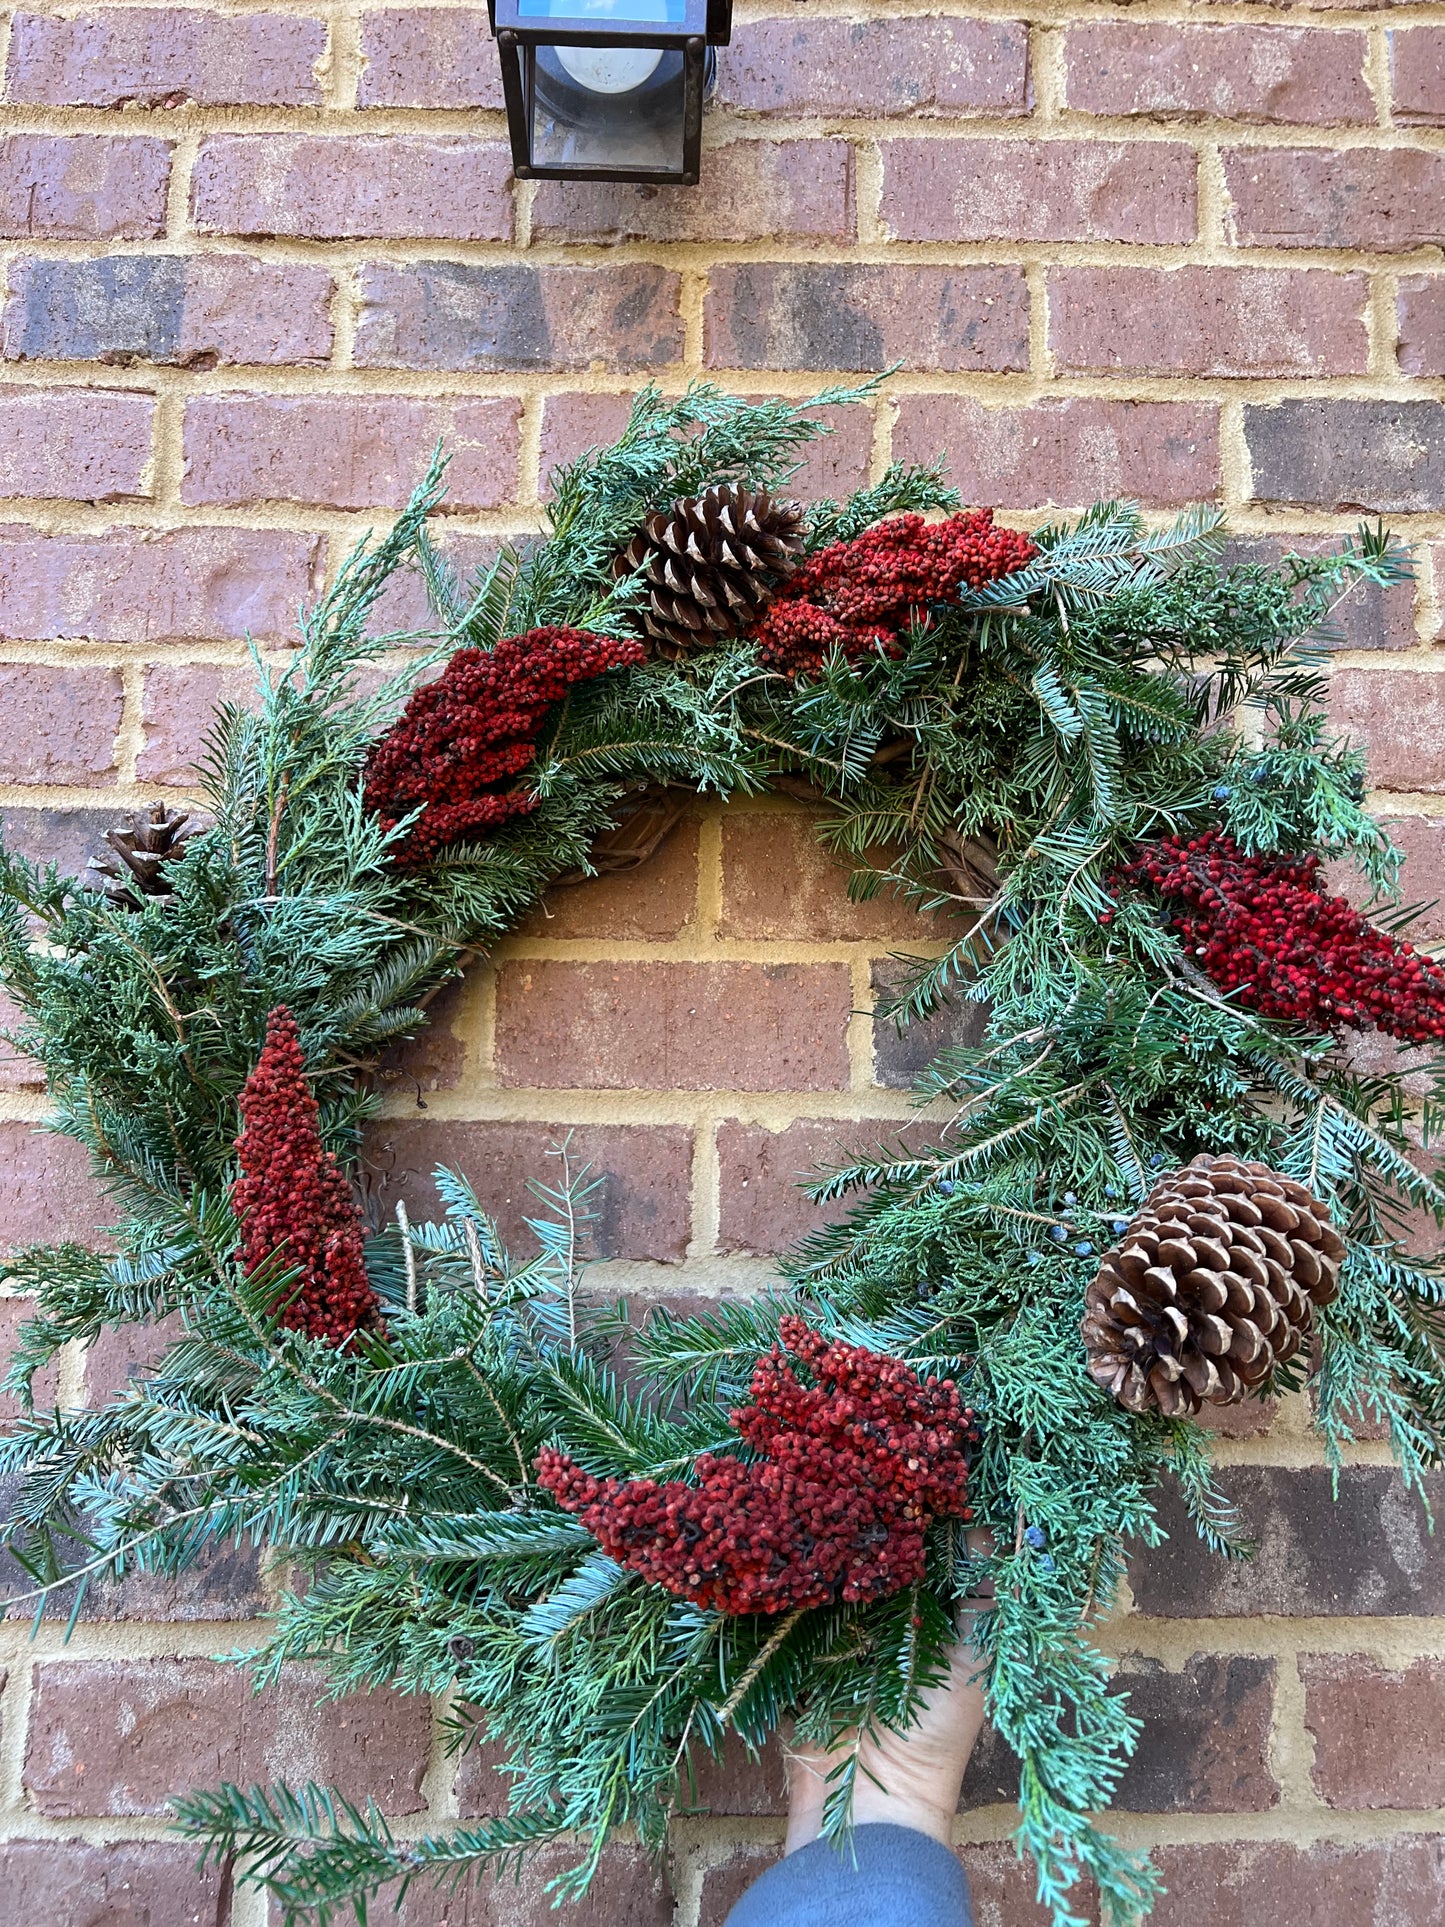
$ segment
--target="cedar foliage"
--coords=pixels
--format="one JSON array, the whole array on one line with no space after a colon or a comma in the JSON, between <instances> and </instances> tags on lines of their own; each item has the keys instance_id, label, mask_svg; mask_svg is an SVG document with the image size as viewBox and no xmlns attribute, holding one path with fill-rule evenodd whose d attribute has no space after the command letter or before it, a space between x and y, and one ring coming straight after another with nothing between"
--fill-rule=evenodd
<instances>
[{"instance_id":1,"label":"cedar foliage","mask_svg":"<svg viewBox=\"0 0 1445 1927\"><path fill-rule=\"evenodd\" d=\"M990 1580L995 1598L978 1620L992 1719L1021 1762L1019 1839L1059 1927L1079 1921L1073 1889L1091 1877L1112 1916L1135 1913L1153 1892L1147 1865L1098 1826L1138 1729L1090 1639L1134 1542L1155 1543L1158 1480L1172 1472L1205 1539L1237 1555L1243 1532L1211 1480L1208 1437L1187 1420L1128 1414L1086 1375L1079 1320L1098 1257L1162 1171L1205 1151L1261 1158L1326 1198L1348 1248L1338 1295L1319 1315L1318 1421L1332 1455L1361 1421L1383 1421L1409 1485L1441 1459L1445 1272L1403 1244L1411 1213L1445 1221L1445 1194L1416 1160L1437 1132L1440 1067L1418 1101L1394 1071L1359 1071L1334 1037L1243 1008L1204 979L1147 893L1109 886L1143 839L1215 825L1246 851L1328 853L1389 892L1396 854L1364 809L1361 759L1326 735L1316 641L1340 597L1399 578L1397 552L1369 528L1338 554L1227 568L1208 511L1158 530L1123 503L1039 530L1029 566L912 625L900 655L831 656L810 680L767 674L743 641L579 684L537 739L531 812L412 871L359 796L368 745L396 718L421 668L541 626L629 636L644 587L612 566L650 509L724 481L776 490L819 425L805 406L744 403L702 387L673 402L645 393L622 440L559 472L548 534L463 588L429 541L439 468L385 537L359 550L302 625L302 647L255 713L220 711L201 778L211 818L169 867L173 900L124 909L54 869L0 854L0 971L26 1017L15 1041L46 1064L56 1129L85 1145L116 1210L115 1255L40 1245L9 1261L9 1282L36 1301L10 1381L19 1391L63 1343L177 1314L178 1333L154 1367L97 1411L29 1411L0 1450L17 1495L5 1538L44 1597L102 1575L179 1570L220 1541L247 1537L292 1561L298 1577L252 1667L263 1686L288 1658L320 1659L337 1690L453 1691L456 1746L499 1739L512 1762L511 1814L437 1836L405 1837L319 1788L229 1788L176 1803L194 1837L272 1891L286 1919L334 1919L390 1883L502 1867L562 1831L579 1844L560 1894L578 1894L618 1825L658 1847L692 1761L734 1732L754 1748L793 1710L807 1739L909 1718L947 1646L956 1602ZM628 1329L580 1289L589 1179L568 1164L540 1191L536 1258L512 1260L467 1183L439 1171L440 1219L374 1227L365 1254L382 1321L344 1351L284 1325L286 1255L247 1273L231 1199L240 1094L277 1004L294 1013L325 1145L354 1170L381 1054L423 1025L425 1000L586 855L640 784L752 793L783 777L828 799L827 841L853 860L858 893L889 889L955 918L945 955L906 963L894 1013L901 1024L961 997L988 1005L985 1041L945 1052L921 1082L932 1148L877 1147L817 1181L845 1214L790 1257L788 1294ZM619 1567L534 1481L537 1453L556 1448L597 1478L670 1480L739 1446L727 1423L784 1312L957 1384L983 1426L969 1498L995 1549L971 1554L956 1520L930 1526L923 1579L889 1598L755 1617L704 1610ZM957 507L937 472L893 469L877 487L809 510L808 550L851 539L888 513ZM400 567L422 571L437 613L400 676L367 694L357 672L402 642L372 633L377 596ZM982 906L957 861L968 846L995 852L999 886ZM846 1828L854 1766L844 1759L826 1811L829 1832ZM1263 1389L1298 1384L1296 1360Z\"/></svg>"}]
</instances>

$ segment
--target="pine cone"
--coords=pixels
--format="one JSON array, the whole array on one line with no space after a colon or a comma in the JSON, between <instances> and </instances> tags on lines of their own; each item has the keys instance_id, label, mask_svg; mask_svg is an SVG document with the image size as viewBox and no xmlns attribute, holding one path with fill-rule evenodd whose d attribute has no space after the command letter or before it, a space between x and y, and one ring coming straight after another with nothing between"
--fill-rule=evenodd
<instances>
[{"instance_id":1,"label":"pine cone","mask_svg":"<svg viewBox=\"0 0 1445 1927\"><path fill-rule=\"evenodd\" d=\"M794 571L802 551L802 506L738 484L724 484L652 514L614 564L619 577L641 569L650 594L640 613L643 630L661 654L675 657L740 634L770 599L776 585Z\"/></svg>"},{"instance_id":2,"label":"pine cone","mask_svg":"<svg viewBox=\"0 0 1445 1927\"><path fill-rule=\"evenodd\" d=\"M1203 1403L1233 1403L1262 1384L1276 1367L1295 1355L1310 1327L1313 1307L1332 1299L1345 1248L1323 1205L1301 1185L1259 1163L1204 1154L1157 1183L1088 1288L1082 1332L1091 1376L1133 1412L1157 1409L1167 1416L1197 1413Z\"/></svg>"},{"instance_id":3,"label":"pine cone","mask_svg":"<svg viewBox=\"0 0 1445 1927\"><path fill-rule=\"evenodd\" d=\"M156 802L145 812L127 812L120 824L104 833L109 850L89 859L88 866L102 880L98 886L112 903L134 911L143 908L148 898L168 905L174 898L166 873L166 864L182 856L188 839L184 832L190 818L186 812L171 813L164 802Z\"/></svg>"}]
</instances>

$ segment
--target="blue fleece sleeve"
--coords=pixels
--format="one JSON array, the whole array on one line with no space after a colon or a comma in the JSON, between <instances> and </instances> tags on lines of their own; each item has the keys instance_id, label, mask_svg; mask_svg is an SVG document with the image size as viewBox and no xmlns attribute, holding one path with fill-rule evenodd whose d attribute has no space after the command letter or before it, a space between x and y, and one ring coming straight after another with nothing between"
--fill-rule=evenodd
<instances>
[{"instance_id":1,"label":"blue fleece sleeve","mask_svg":"<svg viewBox=\"0 0 1445 1927\"><path fill-rule=\"evenodd\" d=\"M889 1824L860 1824L841 1848L819 1839L775 1864L746 1891L727 1916L725 1927L973 1927L967 1882L959 1861L949 1850L919 1831Z\"/></svg>"}]
</instances>

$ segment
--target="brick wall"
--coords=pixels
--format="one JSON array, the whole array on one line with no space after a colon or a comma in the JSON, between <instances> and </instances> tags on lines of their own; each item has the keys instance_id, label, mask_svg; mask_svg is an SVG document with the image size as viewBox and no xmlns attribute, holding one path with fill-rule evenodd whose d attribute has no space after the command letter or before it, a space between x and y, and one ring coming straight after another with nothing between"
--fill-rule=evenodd
<instances>
[{"instance_id":1,"label":"brick wall","mask_svg":"<svg viewBox=\"0 0 1445 1927\"><path fill-rule=\"evenodd\" d=\"M1160 511L1201 496L1224 501L1245 553L1325 540L1382 511L1415 548L1418 582L1347 609L1332 687L1338 719L1372 749L1376 803L1409 853L1413 897L1445 885L1445 139L1445 6L985 0L958 16L836 0L744 0L711 115L703 188L665 192L510 183L485 12L463 5L277 4L217 9L113 4L13 12L2 32L0 357L0 820L21 847L78 866L117 807L183 788L211 702L246 689L243 636L283 651L295 614L370 520L404 500L438 434L455 450L445 544L464 564L534 521L548 464L616 431L635 385L708 373L744 392L807 393L825 378L902 363L876 404L841 414L803 481L816 494L947 447L964 494L1014 517L1126 491ZM596 1234L607 1285L638 1296L756 1289L779 1245L807 1219L790 1181L839 1142L894 1128L923 1048L866 1015L890 950L930 936L887 904L853 908L795 806L697 809L645 871L561 892L466 983L400 1063L370 1153L382 1197L425 1204L422 1171L449 1158L512 1223L559 1126L605 1175ZM1299 1403L1233 1423L1220 1451L1266 1549L1250 1568L1214 1567L1185 1535L1140 1567L1107 1637L1148 1729L1120 1793L1120 1831L1156 1846L1171 1890L1159 1927L1425 1927L1440 1920L1445 1877L1445 1559L1370 1442L1350 1452L1337 1505ZM263 1927L259 1903L193 1873L161 1817L168 1791L221 1778L318 1777L378 1798L404 1830L487 1809L498 1789L487 1762L446 1763L434 1710L381 1696L321 1715L304 1674L259 1702L213 1656L246 1640L276 1581L239 1554L167 1588L134 1581L90 1596L74 1639L0 1626L0 1927ZM717 1773L700 1791L709 1812L678 1819L666 1885L619 1848L584 1919L603 1927L713 1927L779 1840L779 1771ZM72 1150L31 1132L43 1104L30 1066L0 1057L0 1236L86 1235L98 1206ZM1011 1762L984 1748L958 1824L984 1927L1029 1927L1041 1917L1007 1849ZM541 1927L545 1869L514 1888L407 1903L404 1927ZM126 1334L62 1365L55 1387L72 1403L122 1383L146 1341ZM389 596L388 625L420 613L414 585Z\"/></svg>"}]
</instances>

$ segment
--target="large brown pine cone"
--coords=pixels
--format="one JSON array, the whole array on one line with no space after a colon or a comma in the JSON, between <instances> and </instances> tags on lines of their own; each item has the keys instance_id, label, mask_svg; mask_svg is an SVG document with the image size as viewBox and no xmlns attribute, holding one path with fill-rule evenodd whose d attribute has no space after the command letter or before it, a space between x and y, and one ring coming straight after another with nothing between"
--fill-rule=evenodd
<instances>
[{"instance_id":1,"label":"large brown pine cone","mask_svg":"<svg viewBox=\"0 0 1445 1927\"><path fill-rule=\"evenodd\" d=\"M1204 1154L1157 1183L1088 1288L1082 1332L1091 1376L1130 1410L1193 1415L1205 1402L1227 1404L1244 1397L1297 1352L1310 1327L1313 1307L1332 1299L1345 1248L1323 1205L1304 1186L1257 1163Z\"/></svg>"},{"instance_id":2,"label":"large brown pine cone","mask_svg":"<svg viewBox=\"0 0 1445 1927\"><path fill-rule=\"evenodd\" d=\"M90 858L87 867L99 877L97 886L112 903L131 910L141 910L147 898L169 903L174 895L165 871L168 862L178 859L184 852L189 814L170 811L164 802L156 802L143 812L128 812L117 826L105 832L106 851Z\"/></svg>"},{"instance_id":3,"label":"large brown pine cone","mask_svg":"<svg viewBox=\"0 0 1445 1927\"><path fill-rule=\"evenodd\" d=\"M775 586L794 571L802 550L802 506L738 484L724 484L652 514L614 564L618 577L642 569L649 596L640 612L643 629L661 654L675 657L740 634L771 598Z\"/></svg>"}]
</instances>

